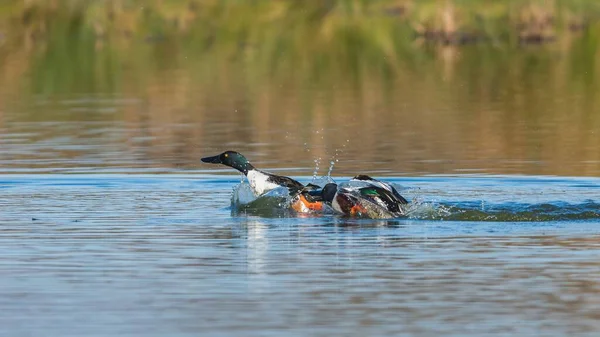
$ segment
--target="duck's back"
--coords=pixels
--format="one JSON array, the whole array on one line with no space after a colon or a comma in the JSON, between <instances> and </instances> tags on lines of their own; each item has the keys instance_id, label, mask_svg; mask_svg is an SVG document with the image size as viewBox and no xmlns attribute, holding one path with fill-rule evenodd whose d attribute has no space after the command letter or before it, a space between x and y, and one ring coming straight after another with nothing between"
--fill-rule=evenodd
<instances>
[{"instance_id":1,"label":"duck's back","mask_svg":"<svg viewBox=\"0 0 600 337\"><path fill-rule=\"evenodd\" d=\"M395 213L404 213L400 206L402 204L407 204L406 200L400 196L401 199L397 198L392 192L386 189L376 186L372 186L359 189L359 192L362 197L380 206L385 208L387 211Z\"/></svg>"},{"instance_id":2,"label":"duck's back","mask_svg":"<svg viewBox=\"0 0 600 337\"><path fill-rule=\"evenodd\" d=\"M255 170L251 170L247 173L247 177L252 189L257 195L261 195L274 189L280 187L286 187L290 192L290 194L295 193L300 190L304 187L302 184L295 180L288 177L283 176L275 175L262 171L254 169Z\"/></svg>"},{"instance_id":3,"label":"duck's back","mask_svg":"<svg viewBox=\"0 0 600 337\"><path fill-rule=\"evenodd\" d=\"M406 199L402 197L392 185L377 180L365 175L359 175L350 180L348 183L340 184L336 197L335 205L341 213L352 215L367 216L373 218L391 218L404 215L404 211L401 205L409 203Z\"/></svg>"}]
</instances>

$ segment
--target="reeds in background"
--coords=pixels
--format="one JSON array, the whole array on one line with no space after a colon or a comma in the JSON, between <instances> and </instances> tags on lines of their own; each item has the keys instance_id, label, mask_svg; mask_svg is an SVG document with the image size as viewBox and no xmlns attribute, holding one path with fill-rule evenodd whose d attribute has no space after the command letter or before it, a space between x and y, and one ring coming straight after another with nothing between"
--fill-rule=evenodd
<instances>
[{"instance_id":1,"label":"reeds in background","mask_svg":"<svg viewBox=\"0 0 600 337\"><path fill-rule=\"evenodd\" d=\"M543 173L592 174L598 170L600 143L589 133L600 126L598 88L600 2L588 0L506 1L463 0L381 1L353 0L308 1L294 0L268 1L50 0L23 1L5 1L0 4L0 107L21 112L15 118L23 121L93 119L124 121L139 128L139 134L154 136L151 158L166 158L177 153L177 162L192 165L198 156L196 144L220 144L235 138L246 144L274 144L286 142L282 135L270 132L286 126L297 127L296 141L333 149L359 133L362 140L347 152L378 155L389 150L398 161L415 163L412 171L424 170L418 163L431 157L446 160L500 158L539 159L556 163ZM111 115L81 115L56 107L16 107L32 101L98 93L140 98L145 104L136 108L128 106ZM293 160L303 148L271 148L282 163ZM315 138L311 131L333 128L342 121L350 121L346 131ZM208 137L211 126L228 123L245 132L225 131L218 137ZM184 132L164 125L195 125ZM506 164L497 164L501 170L511 170Z\"/></svg>"}]
</instances>

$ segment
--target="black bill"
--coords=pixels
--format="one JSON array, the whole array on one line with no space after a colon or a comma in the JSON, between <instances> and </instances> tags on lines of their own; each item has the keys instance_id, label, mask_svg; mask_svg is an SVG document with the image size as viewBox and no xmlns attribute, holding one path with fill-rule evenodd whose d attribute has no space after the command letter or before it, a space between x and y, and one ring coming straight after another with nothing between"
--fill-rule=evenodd
<instances>
[{"instance_id":1,"label":"black bill","mask_svg":"<svg viewBox=\"0 0 600 337\"><path fill-rule=\"evenodd\" d=\"M212 163L219 164L221 163L220 156L221 155L218 155L214 156L201 158L201 161L207 163Z\"/></svg>"}]
</instances>

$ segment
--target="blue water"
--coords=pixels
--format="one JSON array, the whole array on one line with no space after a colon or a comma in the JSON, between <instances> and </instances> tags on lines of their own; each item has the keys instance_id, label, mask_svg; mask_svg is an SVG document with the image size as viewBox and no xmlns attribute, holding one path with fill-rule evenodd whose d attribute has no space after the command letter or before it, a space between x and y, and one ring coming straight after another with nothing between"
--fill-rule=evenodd
<instances>
[{"instance_id":1,"label":"blue water","mask_svg":"<svg viewBox=\"0 0 600 337\"><path fill-rule=\"evenodd\" d=\"M231 208L231 193L240 180L238 175L183 174L130 174L0 175L0 335L13 336L283 336L376 336L496 336L519 335L552 336L597 336L600 330L600 179L517 176L450 176L392 177L384 179L400 186L402 195L420 204L418 212L407 218L390 221L340 218L336 216L292 216L249 209L241 211ZM302 182L310 182L310 177L296 177Z\"/></svg>"}]
</instances>

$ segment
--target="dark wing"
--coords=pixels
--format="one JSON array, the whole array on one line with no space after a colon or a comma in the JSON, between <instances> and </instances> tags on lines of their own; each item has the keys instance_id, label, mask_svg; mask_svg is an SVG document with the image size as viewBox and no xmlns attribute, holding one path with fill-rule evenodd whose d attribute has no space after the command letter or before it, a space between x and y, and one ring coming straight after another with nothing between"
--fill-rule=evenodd
<instances>
[{"instance_id":1,"label":"dark wing","mask_svg":"<svg viewBox=\"0 0 600 337\"><path fill-rule=\"evenodd\" d=\"M388 186L391 188L391 191L394 196L400 204L408 204L408 202L405 198L401 196L397 190L391 185Z\"/></svg>"},{"instance_id":2,"label":"dark wing","mask_svg":"<svg viewBox=\"0 0 600 337\"><path fill-rule=\"evenodd\" d=\"M364 187L359 189L361 196L366 199L385 208L386 209L391 212L398 213L402 213L403 211L399 205L407 202L403 197L404 202L402 202L390 191L381 187L377 186L370 186L368 187Z\"/></svg>"},{"instance_id":3,"label":"dark wing","mask_svg":"<svg viewBox=\"0 0 600 337\"><path fill-rule=\"evenodd\" d=\"M316 202L323 201L323 190L320 186L310 183L303 188L300 192L309 202Z\"/></svg>"},{"instance_id":4,"label":"dark wing","mask_svg":"<svg viewBox=\"0 0 600 337\"><path fill-rule=\"evenodd\" d=\"M408 201L403 197L398 192L391 184L380 181L373 178L367 175L358 175L353 178L353 180L358 180L366 182L370 184L374 187L377 187L389 191L393 197L399 204L408 204Z\"/></svg>"},{"instance_id":5,"label":"dark wing","mask_svg":"<svg viewBox=\"0 0 600 337\"><path fill-rule=\"evenodd\" d=\"M320 186L315 184L309 183L304 188L304 190L309 191L313 191L321 189L321 187Z\"/></svg>"},{"instance_id":6,"label":"dark wing","mask_svg":"<svg viewBox=\"0 0 600 337\"><path fill-rule=\"evenodd\" d=\"M297 181L289 177L270 174L268 174L269 178L268 179L269 182L272 182L278 185L287 187L291 195L292 194L297 193L297 192L302 190L304 187L304 185Z\"/></svg>"}]
</instances>

